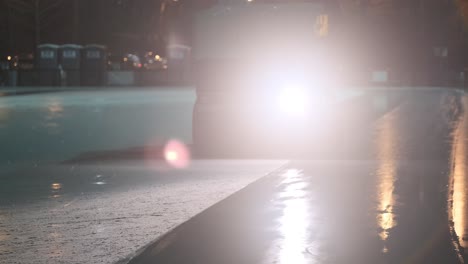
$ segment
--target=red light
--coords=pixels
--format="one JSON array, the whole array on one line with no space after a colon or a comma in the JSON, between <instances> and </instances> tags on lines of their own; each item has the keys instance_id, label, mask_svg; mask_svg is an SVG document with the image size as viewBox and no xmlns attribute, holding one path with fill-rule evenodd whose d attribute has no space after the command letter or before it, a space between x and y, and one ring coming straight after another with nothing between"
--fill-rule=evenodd
<instances>
[{"instance_id":1,"label":"red light","mask_svg":"<svg viewBox=\"0 0 468 264\"><path fill-rule=\"evenodd\" d=\"M173 167L178 169L182 169L188 167L191 159L189 150L185 144L177 140L170 140L166 145L164 149L164 158L169 165Z\"/></svg>"}]
</instances>

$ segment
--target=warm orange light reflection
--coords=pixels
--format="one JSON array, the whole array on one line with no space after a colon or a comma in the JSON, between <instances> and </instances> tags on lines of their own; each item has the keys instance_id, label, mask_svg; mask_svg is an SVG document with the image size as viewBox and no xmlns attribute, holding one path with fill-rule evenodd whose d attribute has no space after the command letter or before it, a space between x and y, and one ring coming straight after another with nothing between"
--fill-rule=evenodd
<instances>
[{"instance_id":1,"label":"warm orange light reflection","mask_svg":"<svg viewBox=\"0 0 468 264\"><path fill-rule=\"evenodd\" d=\"M44 122L44 126L48 128L50 133L51 132L58 132L58 129L60 129L60 125L59 124L56 120L62 117L64 109L61 101L57 98L53 97L54 98L49 98L46 106L47 108L47 114L45 117L46 121Z\"/></svg>"},{"instance_id":2,"label":"warm orange light reflection","mask_svg":"<svg viewBox=\"0 0 468 264\"><path fill-rule=\"evenodd\" d=\"M164 149L164 157L167 163L173 167L176 168L184 168L188 167L191 158L190 156L190 152L187 146L183 143L177 140L170 140L166 145Z\"/></svg>"},{"instance_id":3,"label":"warm orange light reflection","mask_svg":"<svg viewBox=\"0 0 468 264\"><path fill-rule=\"evenodd\" d=\"M377 188L378 206L377 223L380 229L379 236L383 242L389 238L389 230L398 225L395 219L394 208L397 199L394 194L395 174L396 176L398 148L397 139L397 130L395 127L394 119L389 116L383 120L378 130L377 139L377 151L379 163L377 172L378 176ZM388 248L386 246L381 250L385 253L388 252Z\"/></svg>"},{"instance_id":4,"label":"warm orange light reflection","mask_svg":"<svg viewBox=\"0 0 468 264\"><path fill-rule=\"evenodd\" d=\"M53 224L53 226L51 226L55 229L47 235L48 241L48 251L46 251L47 256L52 259L52 258L56 258L64 255L63 244L63 235L57 230Z\"/></svg>"},{"instance_id":5,"label":"warm orange light reflection","mask_svg":"<svg viewBox=\"0 0 468 264\"><path fill-rule=\"evenodd\" d=\"M51 195L48 197L54 199L59 198L61 197L60 193L62 188L63 187L61 183L52 183L50 187L51 191Z\"/></svg>"},{"instance_id":6,"label":"warm orange light reflection","mask_svg":"<svg viewBox=\"0 0 468 264\"><path fill-rule=\"evenodd\" d=\"M55 183L51 184L51 189L54 190L60 190L62 188L62 184L58 183Z\"/></svg>"},{"instance_id":7,"label":"warm orange light reflection","mask_svg":"<svg viewBox=\"0 0 468 264\"><path fill-rule=\"evenodd\" d=\"M468 178L466 172L466 161L467 163L466 148L467 132L468 127L465 118L462 118L454 134L452 153L452 167L451 178L453 194L452 198L453 202L451 210L452 221L454 222L454 228L459 240L460 245L464 248L468 248L468 241L464 240L468 235L467 228L466 214L468 213L468 205L467 201L468 197L468 186L467 182Z\"/></svg>"},{"instance_id":8,"label":"warm orange light reflection","mask_svg":"<svg viewBox=\"0 0 468 264\"><path fill-rule=\"evenodd\" d=\"M63 107L60 102L55 101L47 105L48 110L51 114L55 114L63 112Z\"/></svg>"}]
</instances>

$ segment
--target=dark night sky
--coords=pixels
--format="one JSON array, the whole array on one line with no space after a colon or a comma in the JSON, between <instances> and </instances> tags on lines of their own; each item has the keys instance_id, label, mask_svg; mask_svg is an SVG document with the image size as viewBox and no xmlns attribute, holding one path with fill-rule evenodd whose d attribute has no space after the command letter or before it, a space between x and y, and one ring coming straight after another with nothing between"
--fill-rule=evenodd
<instances>
[{"instance_id":1,"label":"dark night sky","mask_svg":"<svg viewBox=\"0 0 468 264\"><path fill-rule=\"evenodd\" d=\"M61 3L55 8L45 13L41 23L41 43L52 43L61 44L68 43L89 44L94 43L105 44L112 50L118 52L125 52L151 50L163 51L164 43L163 38L169 27L180 27L179 23L180 4L172 1L166 10L166 18L161 26L159 17L161 0L78 0L79 5L78 12L78 23L76 28L75 21L73 0L41 0L42 8L57 1ZM34 16L32 12L20 12L23 10L8 8L7 3L15 0L0 0L0 55L30 52L34 49ZM32 0L25 1L33 4ZM179 37L181 42L186 41Z\"/></svg>"}]
</instances>

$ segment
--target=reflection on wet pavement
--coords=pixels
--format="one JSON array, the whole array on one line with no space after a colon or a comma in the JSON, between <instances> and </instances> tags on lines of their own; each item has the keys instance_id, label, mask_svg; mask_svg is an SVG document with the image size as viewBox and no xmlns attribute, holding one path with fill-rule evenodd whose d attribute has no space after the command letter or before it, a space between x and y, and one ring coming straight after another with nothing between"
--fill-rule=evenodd
<instances>
[{"instance_id":1,"label":"reflection on wet pavement","mask_svg":"<svg viewBox=\"0 0 468 264\"><path fill-rule=\"evenodd\" d=\"M14 174L6 172L0 165L0 246L0 264L21 263L113 263L127 256L164 233L272 170L284 164L283 161L199 161L191 162L190 168L183 170L172 169L161 161L158 168L154 163L149 165L142 161L131 161L94 165L53 165L18 169Z\"/></svg>"},{"instance_id":2,"label":"reflection on wet pavement","mask_svg":"<svg viewBox=\"0 0 468 264\"><path fill-rule=\"evenodd\" d=\"M307 263L306 254L309 232L310 216L310 212L307 192L308 184L300 181L303 176L303 172L295 169L290 169L285 172L283 176L286 179L282 182L288 184L284 191L279 194L283 199L279 200L283 209L282 215L278 221L279 226L278 229L282 236L282 241L280 242L280 246L278 254L280 264L294 263L301 264ZM311 254L315 254L315 252L308 252Z\"/></svg>"},{"instance_id":3,"label":"reflection on wet pavement","mask_svg":"<svg viewBox=\"0 0 468 264\"><path fill-rule=\"evenodd\" d=\"M51 260L59 261L64 254L63 242L67 239L65 238L64 238L62 233L60 233L60 227L57 225L51 225L52 232L50 232L47 236L47 240L49 244L47 252L44 252L48 259Z\"/></svg>"},{"instance_id":4,"label":"reflection on wet pavement","mask_svg":"<svg viewBox=\"0 0 468 264\"><path fill-rule=\"evenodd\" d=\"M61 102L60 98L56 97L51 97L47 103L47 108L49 112L49 118L53 118L58 116L62 113L64 109Z\"/></svg>"},{"instance_id":5,"label":"reflection on wet pavement","mask_svg":"<svg viewBox=\"0 0 468 264\"><path fill-rule=\"evenodd\" d=\"M298 263L455 263L448 219L452 219L460 247L467 248L468 185L467 160L468 114L464 113L454 134L451 124L457 122L455 94L443 92L427 92L412 96L411 101L366 127L351 127L346 132L351 142L346 150L353 158L342 160L295 161L275 174L265 177L197 216L174 231L176 235L160 242L165 247L154 247L136 263L155 263L158 256L161 263L202 263L207 264L230 263ZM19 167L14 174L1 169L0 202L0 258L16 259L14 252L23 251L22 258L29 260L33 256L60 261L67 259L88 263L103 259L116 261L185 220L256 179L264 169L250 171L248 163L237 163L219 167L221 161L198 161L190 163L188 170L156 169L155 164L145 162L82 166L66 163L59 166ZM84 122L75 127L64 123L63 114L80 116L82 110L73 109L63 101L53 99L44 105L40 124L59 122L61 128L75 130L76 134L87 133ZM107 121L108 114L103 107L93 112L95 122ZM169 148L165 158L169 161L177 161L181 156L177 148ZM453 191L447 217L447 181ZM386 108L385 100L379 97L374 106ZM115 118L111 127L120 127L118 113ZM249 171L241 185L239 176ZM146 136L134 131L133 137ZM10 214L2 214L1 210L7 210ZM12 237L21 237L18 243ZM94 141L97 145L102 136Z\"/></svg>"},{"instance_id":6,"label":"reflection on wet pavement","mask_svg":"<svg viewBox=\"0 0 468 264\"><path fill-rule=\"evenodd\" d=\"M62 129L61 124L62 123L60 120L63 116L64 108L62 104L62 98L58 97L50 97L45 103L46 112L44 116L44 118L43 125L45 130L50 134L59 134L61 129Z\"/></svg>"},{"instance_id":7,"label":"reflection on wet pavement","mask_svg":"<svg viewBox=\"0 0 468 264\"><path fill-rule=\"evenodd\" d=\"M187 143L191 143L191 122L193 105L195 100L193 89L189 88L167 90L151 90L71 92L5 97L0 97L0 145L4 151L0 152L0 164L22 162L32 162L39 163L60 161L70 159L84 152L123 149L134 147L142 147L151 144L161 144L170 139L175 138Z\"/></svg>"},{"instance_id":8,"label":"reflection on wet pavement","mask_svg":"<svg viewBox=\"0 0 468 264\"><path fill-rule=\"evenodd\" d=\"M446 203L450 166L451 137L460 107L457 93L431 91L412 95L408 101L366 127L350 126L346 133L351 139L347 148L351 159L292 161L286 168L266 177L204 212L149 247L131 263L137 264L150 263L204 263L208 264L223 263L337 263L341 264L382 263L459 263L459 259L452 245ZM465 232L467 195L465 165L455 165L455 177L453 218L457 232ZM454 164L466 163L465 147L454 148ZM464 125L463 130L468 132L468 125Z\"/></svg>"},{"instance_id":9,"label":"reflection on wet pavement","mask_svg":"<svg viewBox=\"0 0 468 264\"><path fill-rule=\"evenodd\" d=\"M457 238L455 243L464 249L468 249L468 224L467 220L468 214L468 179L467 166L468 158L467 154L468 132L468 111L465 107L465 110L460 118L460 121L457 125L457 129L453 134L452 163L452 169L449 183L452 194L451 199L449 198L452 204L449 203L449 216L453 222L453 227ZM468 106L468 100L464 97L465 106Z\"/></svg>"},{"instance_id":10,"label":"reflection on wet pavement","mask_svg":"<svg viewBox=\"0 0 468 264\"><path fill-rule=\"evenodd\" d=\"M52 183L51 186L51 193L50 198L59 198L61 197L62 189L62 184L60 183Z\"/></svg>"},{"instance_id":11,"label":"reflection on wet pavement","mask_svg":"<svg viewBox=\"0 0 468 264\"><path fill-rule=\"evenodd\" d=\"M396 201L396 197L394 192L395 186L395 178L397 173L398 159L401 157L398 157L398 129L395 124L394 119L390 117L391 118L384 118L377 129L376 143L378 164L377 175L377 190L378 208L377 222L380 229L379 237L385 242L388 238L389 234L389 230L397 225L396 216L394 213L394 208ZM388 253L388 247L384 244L383 253Z\"/></svg>"}]
</instances>

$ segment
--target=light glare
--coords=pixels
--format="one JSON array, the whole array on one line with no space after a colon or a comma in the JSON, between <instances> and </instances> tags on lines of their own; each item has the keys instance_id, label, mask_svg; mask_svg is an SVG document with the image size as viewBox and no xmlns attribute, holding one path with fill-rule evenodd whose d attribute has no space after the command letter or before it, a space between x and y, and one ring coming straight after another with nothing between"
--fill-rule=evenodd
<instances>
[{"instance_id":1,"label":"light glare","mask_svg":"<svg viewBox=\"0 0 468 264\"><path fill-rule=\"evenodd\" d=\"M58 183L55 183L51 184L51 189L54 190L60 190L62 188L62 184Z\"/></svg>"},{"instance_id":2,"label":"light glare","mask_svg":"<svg viewBox=\"0 0 468 264\"><path fill-rule=\"evenodd\" d=\"M291 86L284 89L280 92L279 98L280 110L288 114L298 115L297 114L301 115L305 113L307 102L307 95L305 89L301 87L295 86Z\"/></svg>"},{"instance_id":3,"label":"light glare","mask_svg":"<svg viewBox=\"0 0 468 264\"><path fill-rule=\"evenodd\" d=\"M165 157L166 155L166 160L169 161L176 161L178 159L178 155L177 152L173 151L168 151L167 153L166 151Z\"/></svg>"},{"instance_id":4,"label":"light glare","mask_svg":"<svg viewBox=\"0 0 468 264\"><path fill-rule=\"evenodd\" d=\"M164 151L164 158L169 165L174 168L178 169L182 169L188 167L191 159L189 150L185 144L177 140L170 140L166 145Z\"/></svg>"}]
</instances>

